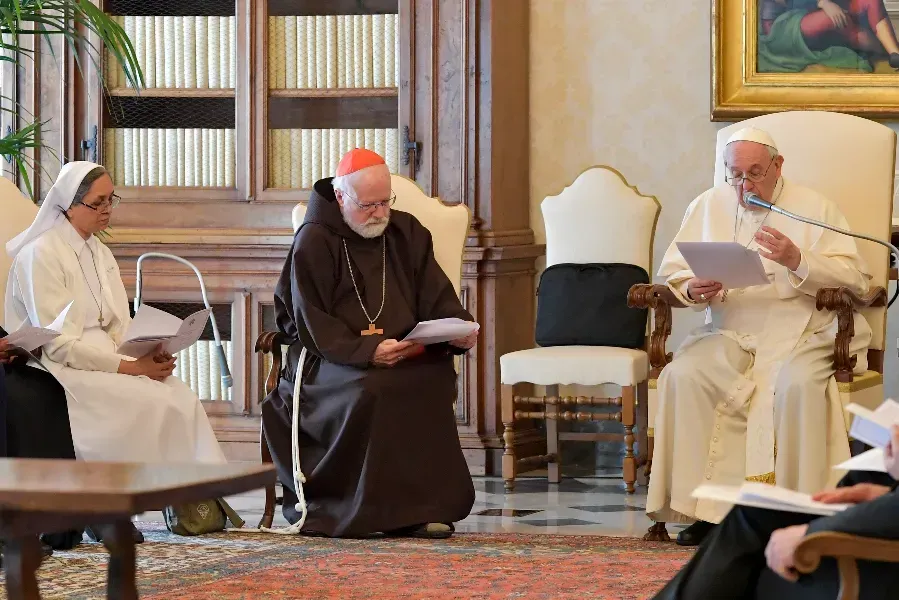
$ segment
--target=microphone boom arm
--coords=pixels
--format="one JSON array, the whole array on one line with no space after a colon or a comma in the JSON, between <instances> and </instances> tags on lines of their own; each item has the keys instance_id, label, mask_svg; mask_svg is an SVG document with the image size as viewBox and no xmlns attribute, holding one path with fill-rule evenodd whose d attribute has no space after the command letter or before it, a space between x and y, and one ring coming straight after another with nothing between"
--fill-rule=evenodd
<instances>
[{"instance_id":1,"label":"microphone boom arm","mask_svg":"<svg viewBox=\"0 0 899 600\"><path fill-rule=\"evenodd\" d=\"M891 243L869 236L852 232L812 219L792 213L772 204L769 209L772 211L785 216L808 224L818 226L842 234L876 243L886 247L896 259L897 266L899 266L899 249ZM888 303L888 308L892 305L899 293L899 287ZM752 203L758 206L760 204ZM764 206L762 208L769 208Z\"/></svg>"},{"instance_id":2,"label":"microphone boom arm","mask_svg":"<svg viewBox=\"0 0 899 600\"><path fill-rule=\"evenodd\" d=\"M222 373L222 381L225 387L232 387L233 379L230 371L213 311L208 299L204 280L198 268L188 260L172 254L153 252L143 253L137 260L136 267L136 286L134 302L134 310L136 314L141 302L142 282L141 266L144 258L163 258L176 261L192 269L199 282L204 306L210 310L209 316L211 324Z\"/></svg>"}]
</instances>

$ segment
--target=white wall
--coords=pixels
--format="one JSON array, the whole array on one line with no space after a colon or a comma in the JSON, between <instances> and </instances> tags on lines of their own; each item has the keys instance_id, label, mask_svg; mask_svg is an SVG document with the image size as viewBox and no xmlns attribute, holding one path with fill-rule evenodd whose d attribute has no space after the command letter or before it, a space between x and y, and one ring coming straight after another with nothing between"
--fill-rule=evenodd
<instances>
[{"instance_id":1,"label":"white wall","mask_svg":"<svg viewBox=\"0 0 899 600\"><path fill-rule=\"evenodd\" d=\"M707 0L530 0L531 224L540 243L545 241L539 206L544 196L557 194L585 168L601 164L613 166L643 193L657 196L663 206L655 239L654 268L676 232L686 208L692 199L711 185L715 161L714 151L716 131L727 124L710 122L710 8ZM899 306L890 317L885 377L888 395L899 394L899 362L895 345L899 332ZM689 329L701 322L701 316L688 311L678 311L668 348L675 349Z\"/></svg>"}]
</instances>

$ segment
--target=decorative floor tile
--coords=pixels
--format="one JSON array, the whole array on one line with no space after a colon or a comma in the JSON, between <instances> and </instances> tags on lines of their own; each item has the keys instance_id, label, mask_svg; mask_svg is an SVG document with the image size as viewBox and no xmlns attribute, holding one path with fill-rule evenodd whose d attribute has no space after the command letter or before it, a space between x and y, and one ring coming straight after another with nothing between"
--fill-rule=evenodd
<instances>
[{"instance_id":1,"label":"decorative floor tile","mask_svg":"<svg viewBox=\"0 0 899 600\"><path fill-rule=\"evenodd\" d=\"M566 518L564 519L530 520L520 522L523 524L539 527L558 527L567 526L590 525L596 524L593 522L570 518Z\"/></svg>"},{"instance_id":2,"label":"decorative floor tile","mask_svg":"<svg viewBox=\"0 0 899 600\"><path fill-rule=\"evenodd\" d=\"M622 512L632 511L633 512L645 512L645 507L625 505L602 505L598 506L573 506L570 508L595 513Z\"/></svg>"},{"instance_id":3,"label":"decorative floor tile","mask_svg":"<svg viewBox=\"0 0 899 600\"><path fill-rule=\"evenodd\" d=\"M526 510L522 509L502 508L491 508L472 513L472 515L498 517L518 517L527 516L535 513L542 512L540 509L532 509Z\"/></svg>"}]
</instances>

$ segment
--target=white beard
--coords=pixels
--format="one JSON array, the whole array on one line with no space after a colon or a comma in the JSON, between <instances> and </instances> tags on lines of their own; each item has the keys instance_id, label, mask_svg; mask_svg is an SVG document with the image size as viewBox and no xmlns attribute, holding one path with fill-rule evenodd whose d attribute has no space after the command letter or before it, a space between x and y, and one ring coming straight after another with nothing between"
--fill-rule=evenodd
<instances>
[{"instance_id":1,"label":"white beard","mask_svg":"<svg viewBox=\"0 0 899 600\"><path fill-rule=\"evenodd\" d=\"M341 211L343 219L350 229L362 237L368 239L376 238L382 235L389 223L389 216L381 218L372 217L366 223L362 224L354 223L348 214L346 208L341 207Z\"/></svg>"}]
</instances>

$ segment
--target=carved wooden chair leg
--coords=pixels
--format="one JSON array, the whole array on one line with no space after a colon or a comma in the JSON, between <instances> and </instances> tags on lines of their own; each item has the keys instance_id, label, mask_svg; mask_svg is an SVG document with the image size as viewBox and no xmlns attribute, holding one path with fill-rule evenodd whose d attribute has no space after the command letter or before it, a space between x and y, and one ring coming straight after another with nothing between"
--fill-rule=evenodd
<instances>
[{"instance_id":1,"label":"carved wooden chair leg","mask_svg":"<svg viewBox=\"0 0 899 600\"><path fill-rule=\"evenodd\" d=\"M514 488L514 484L516 473L516 459L514 449L515 440L514 435L514 386L503 384L501 387L501 419L504 425L504 431L503 435L504 445L504 452L502 458L502 474L505 490L511 492Z\"/></svg>"},{"instance_id":2,"label":"carved wooden chair leg","mask_svg":"<svg viewBox=\"0 0 899 600\"><path fill-rule=\"evenodd\" d=\"M667 531L665 522L657 522L650 527L642 539L645 541L652 541L669 542L670 538Z\"/></svg>"},{"instance_id":3,"label":"carved wooden chair leg","mask_svg":"<svg viewBox=\"0 0 899 600\"><path fill-rule=\"evenodd\" d=\"M637 485L644 486L648 486L649 480L649 476L648 465L651 461L651 455L649 449L648 424L648 381L640 382L636 387L637 391L635 414L635 427L637 431L636 439L637 451Z\"/></svg>"},{"instance_id":4,"label":"carved wooden chair leg","mask_svg":"<svg viewBox=\"0 0 899 600\"><path fill-rule=\"evenodd\" d=\"M625 484L627 493L633 494L635 491L636 473L637 469L636 464L636 457L634 451L634 445L635 437L633 432L635 422L636 400L636 387L632 386L622 386L622 393L621 417L625 432L624 436L625 446L625 456L623 460L623 477Z\"/></svg>"},{"instance_id":5,"label":"carved wooden chair leg","mask_svg":"<svg viewBox=\"0 0 899 600\"><path fill-rule=\"evenodd\" d=\"M263 515L258 526L260 528L271 528L273 523L276 500L276 494L275 485L271 484L265 488L265 506ZM267 441L263 424L260 428L260 437L261 459L263 464L271 464L273 461Z\"/></svg>"},{"instance_id":6,"label":"carved wooden chair leg","mask_svg":"<svg viewBox=\"0 0 899 600\"><path fill-rule=\"evenodd\" d=\"M546 426L546 436L547 456L552 457L547 464L548 483L558 484L560 480L561 459L559 446L558 419L549 416L558 414L558 405L546 405L545 410L547 417L545 420ZM559 385L553 386L548 386L546 390L546 395L559 398Z\"/></svg>"}]
</instances>

